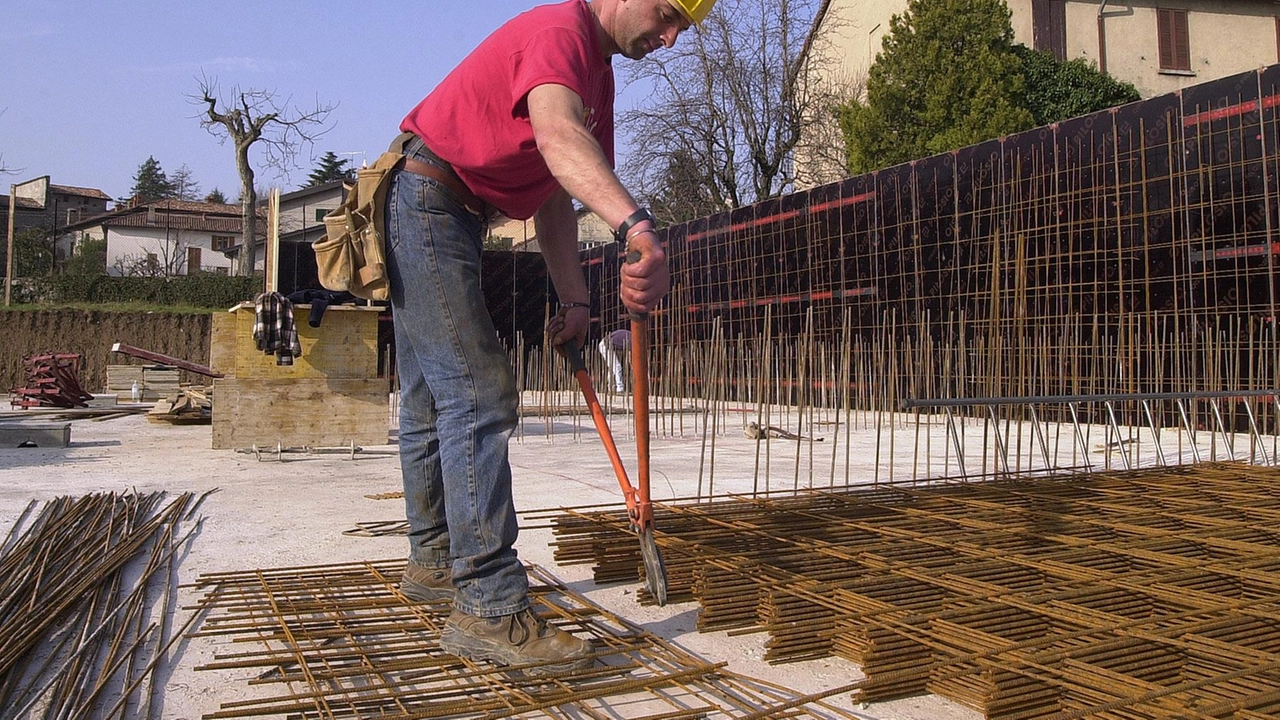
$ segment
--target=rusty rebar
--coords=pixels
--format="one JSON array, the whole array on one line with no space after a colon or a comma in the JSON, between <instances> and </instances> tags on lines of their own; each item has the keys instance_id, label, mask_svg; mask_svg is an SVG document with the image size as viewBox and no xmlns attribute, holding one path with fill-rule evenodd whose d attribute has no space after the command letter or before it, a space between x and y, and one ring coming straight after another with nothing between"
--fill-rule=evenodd
<instances>
[{"instance_id":1,"label":"rusty rebar","mask_svg":"<svg viewBox=\"0 0 1280 720\"><path fill-rule=\"evenodd\" d=\"M543 716L554 717L739 718L764 710L778 717L855 717L846 710L729 672L722 664L701 660L574 594L543 569L531 566L531 598L539 615L558 627L592 641L597 663L589 670L540 677L523 673L525 666L501 666L456 658L439 649L438 635L450 606L446 603L412 603L398 593L398 580L404 564L387 561L202 575L196 587L204 593L198 605L207 617L196 635L260 643L260 650L223 649L203 669L258 671L252 677L255 684L279 688L268 697L226 702L206 719L242 718L274 713L323 718L367 717L416 718Z\"/></svg>"},{"instance_id":2,"label":"rusty rebar","mask_svg":"<svg viewBox=\"0 0 1280 720\"><path fill-rule=\"evenodd\" d=\"M1280 469L1234 463L921 487L884 487L808 493L790 497L742 497L661 507L659 540L669 563L695 567L687 589L702 606L698 628L767 633L767 659L778 663L835 654L861 664L867 676L856 694L867 701L928 689L1002 719L1063 713L1065 717L1165 717L1176 707L1190 717L1211 717L1201 705L1247 711L1273 701L1269 693L1280 679ZM616 510L569 511L556 526L558 554L578 561L611 543L622 522Z\"/></svg>"}]
</instances>

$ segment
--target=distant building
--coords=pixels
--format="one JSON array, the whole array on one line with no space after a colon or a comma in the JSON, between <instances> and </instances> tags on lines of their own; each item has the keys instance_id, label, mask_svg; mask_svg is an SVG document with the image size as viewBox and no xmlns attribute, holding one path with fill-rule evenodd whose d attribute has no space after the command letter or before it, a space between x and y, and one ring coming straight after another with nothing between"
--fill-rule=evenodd
<instances>
[{"instance_id":1,"label":"distant building","mask_svg":"<svg viewBox=\"0 0 1280 720\"><path fill-rule=\"evenodd\" d=\"M1270 0L1008 0L1015 41L1064 59L1083 58L1119 80L1131 82L1145 98L1280 62L1280 2ZM892 17L906 12L908 0L824 0L819 10L815 34L810 49L810 74L830 82L861 86L880 51ZM843 167L824 167L800 175L814 175L813 185L843 177ZM818 153L801 145L796 164L813 164Z\"/></svg>"},{"instance_id":2,"label":"distant building","mask_svg":"<svg viewBox=\"0 0 1280 720\"><path fill-rule=\"evenodd\" d=\"M324 217L342 204L351 186L340 180L304 188L280 195L280 242L311 243L325 234Z\"/></svg>"},{"instance_id":3,"label":"distant building","mask_svg":"<svg viewBox=\"0 0 1280 720\"><path fill-rule=\"evenodd\" d=\"M89 217L105 213L111 198L100 189L52 184L48 175L13 185L13 193L15 201L14 232L19 234L32 229L38 229L60 236L56 248L56 262L64 262L70 255L72 245L61 237L66 227ZM10 195L0 195L0 213L3 217L2 233L7 231Z\"/></svg>"},{"instance_id":4,"label":"distant building","mask_svg":"<svg viewBox=\"0 0 1280 720\"><path fill-rule=\"evenodd\" d=\"M1007 0L1016 42L1053 54L1060 59L1084 58L1118 79L1132 83L1145 98L1189 86L1280 62L1280 3L1270 0ZM889 32L892 15L905 13L907 0L826 0L821 9L818 34L831 33L844 74L863 78L881 50L883 37Z\"/></svg>"},{"instance_id":5,"label":"distant building","mask_svg":"<svg viewBox=\"0 0 1280 720\"><path fill-rule=\"evenodd\" d=\"M343 203L352 186L340 180L301 189L280 195L280 230L279 259L277 275L278 289L286 294L299 290L320 288L314 253L310 245L325 235L324 217ZM264 254L257 252L256 257L261 258Z\"/></svg>"},{"instance_id":6,"label":"distant building","mask_svg":"<svg viewBox=\"0 0 1280 720\"><path fill-rule=\"evenodd\" d=\"M509 249L525 252L541 252L533 219L522 221L499 216L489 224L487 245L491 248L500 249ZM614 241L612 230L595 213L580 207L577 211L579 249L584 249Z\"/></svg>"},{"instance_id":7,"label":"distant building","mask_svg":"<svg viewBox=\"0 0 1280 720\"><path fill-rule=\"evenodd\" d=\"M118 209L66 226L63 231L74 245L90 238L106 239L106 268L109 275L173 276L207 272L235 274L234 256L238 252L242 230L241 207L236 205L175 200L161 200ZM260 218L258 227L265 230L265 219Z\"/></svg>"}]
</instances>

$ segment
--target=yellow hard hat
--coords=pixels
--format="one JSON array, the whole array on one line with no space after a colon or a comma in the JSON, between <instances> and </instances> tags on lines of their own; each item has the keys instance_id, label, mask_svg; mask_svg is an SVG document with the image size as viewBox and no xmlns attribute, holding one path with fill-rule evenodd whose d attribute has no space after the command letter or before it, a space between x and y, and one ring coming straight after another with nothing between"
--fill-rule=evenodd
<instances>
[{"instance_id":1,"label":"yellow hard hat","mask_svg":"<svg viewBox=\"0 0 1280 720\"><path fill-rule=\"evenodd\" d=\"M709 13L716 0L667 0L678 9L694 24L700 24Z\"/></svg>"}]
</instances>

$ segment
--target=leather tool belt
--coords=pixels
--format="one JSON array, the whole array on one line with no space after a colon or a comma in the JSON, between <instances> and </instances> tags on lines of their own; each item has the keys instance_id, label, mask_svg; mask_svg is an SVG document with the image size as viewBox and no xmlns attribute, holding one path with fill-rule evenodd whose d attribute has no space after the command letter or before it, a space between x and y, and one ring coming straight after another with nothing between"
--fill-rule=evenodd
<instances>
[{"instance_id":1,"label":"leather tool belt","mask_svg":"<svg viewBox=\"0 0 1280 720\"><path fill-rule=\"evenodd\" d=\"M420 138L411 133L403 133L397 139L393 149L398 145L405 155L401 166L406 171L435 180L446 188L473 214L483 219L490 217L489 206L474 194L458 176L449 163L438 156L426 146ZM428 157L430 161L420 160L410 156L416 154Z\"/></svg>"}]
</instances>

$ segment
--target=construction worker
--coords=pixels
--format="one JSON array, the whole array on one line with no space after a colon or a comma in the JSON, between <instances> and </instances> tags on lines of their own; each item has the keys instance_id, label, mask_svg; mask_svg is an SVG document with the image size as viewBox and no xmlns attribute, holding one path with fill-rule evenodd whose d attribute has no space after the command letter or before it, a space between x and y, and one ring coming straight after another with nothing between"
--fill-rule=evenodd
<instances>
[{"instance_id":1,"label":"construction worker","mask_svg":"<svg viewBox=\"0 0 1280 720\"><path fill-rule=\"evenodd\" d=\"M394 147L407 157L393 178L387 201L387 253L401 390L399 444L410 533L410 558L401 586L405 595L418 600L452 599L453 610L441 635L441 648L458 656L507 664L536 664L532 672L563 672L590 665L588 642L546 624L531 611L526 573L513 547L517 534L507 443L517 423L517 394L512 370L485 306L480 284L482 239L489 219L498 213L520 220L532 217L560 306L547 331L552 344L583 343L588 326L589 292L579 264L574 197L616 229L619 242L639 257L622 268L620 298L630 312L651 312L669 289L669 269L651 217L621 184L613 170L614 129L612 56L638 59L674 43L680 33L704 18L716 0L570 0L533 8L505 24L488 37L403 120Z\"/></svg>"},{"instance_id":2,"label":"construction worker","mask_svg":"<svg viewBox=\"0 0 1280 720\"><path fill-rule=\"evenodd\" d=\"M623 359L630 346L630 331L620 328L606 335L600 339L597 348L599 353L606 363L613 379L615 391L619 393L625 392L625 387Z\"/></svg>"}]
</instances>

